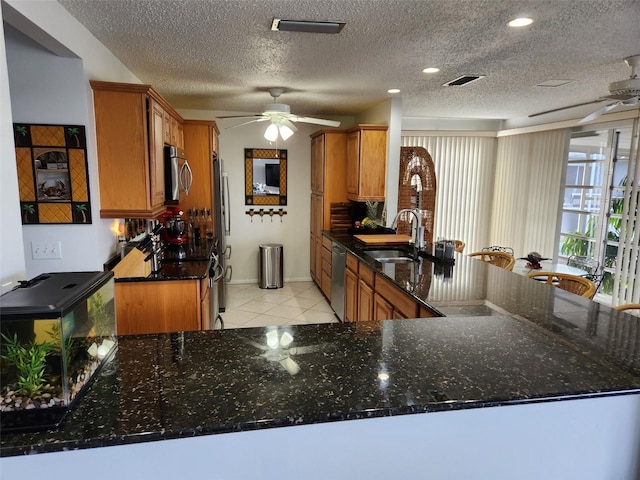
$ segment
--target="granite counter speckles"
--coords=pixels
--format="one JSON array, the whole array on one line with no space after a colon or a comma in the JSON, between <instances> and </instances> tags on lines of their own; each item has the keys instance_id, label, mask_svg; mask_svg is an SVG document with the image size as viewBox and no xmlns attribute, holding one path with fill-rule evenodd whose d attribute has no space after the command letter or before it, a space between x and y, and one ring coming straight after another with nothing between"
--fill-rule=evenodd
<instances>
[{"instance_id":1,"label":"granite counter speckles","mask_svg":"<svg viewBox=\"0 0 640 480\"><path fill-rule=\"evenodd\" d=\"M630 393L640 393L640 374L626 371L603 359L597 360L528 321L500 314L483 317L454 317L347 324L307 325L120 337L117 355L57 431L4 435L0 440L2 456L136 443L164 439L354 419Z\"/></svg>"}]
</instances>

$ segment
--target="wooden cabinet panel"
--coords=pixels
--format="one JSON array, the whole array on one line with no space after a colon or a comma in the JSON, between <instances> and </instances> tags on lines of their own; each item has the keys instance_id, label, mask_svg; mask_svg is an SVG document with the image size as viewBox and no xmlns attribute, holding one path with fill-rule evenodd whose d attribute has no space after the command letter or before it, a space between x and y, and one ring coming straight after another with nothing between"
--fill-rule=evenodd
<instances>
[{"instance_id":1,"label":"wooden cabinet panel","mask_svg":"<svg viewBox=\"0 0 640 480\"><path fill-rule=\"evenodd\" d=\"M322 194L324 190L325 142L325 135L320 135L311 138L311 191L317 193Z\"/></svg>"},{"instance_id":2,"label":"wooden cabinet panel","mask_svg":"<svg viewBox=\"0 0 640 480\"><path fill-rule=\"evenodd\" d=\"M425 307L421 305L419 307L419 318L426 318L437 317L437 315Z\"/></svg>"},{"instance_id":3,"label":"wooden cabinet panel","mask_svg":"<svg viewBox=\"0 0 640 480\"><path fill-rule=\"evenodd\" d=\"M151 116L150 141L150 151L149 156L150 170L152 206L162 206L165 201L164 141L163 140L164 118L164 111L158 102L151 100L150 103Z\"/></svg>"},{"instance_id":4,"label":"wooden cabinet panel","mask_svg":"<svg viewBox=\"0 0 640 480\"><path fill-rule=\"evenodd\" d=\"M358 274L360 279L365 281L367 284L373 288L375 285L374 280L375 274L374 270L369 267L364 263L360 261Z\"/></svg>"},{"instance_id":5,"label":"wooden cabinet panel","mask_svg":"<svg viewBox=\"0 0 640 480\"><path fill-rule=\"evenodd\" d=\"M193 183L189 193L180 204L181 209L186 212L190 209L210 209L213 216L213 166L212 162L215 142L213 138L217 136L217 128L215 122L211 121L185 120L182 127L183 131L185 154L193 174Z\"/></svg>"},{"instance_id":6,"label":"wooden cabinet panel","mask_svg":"<svg viewBox=\"0 0 640 480\"><path fill-rule=\"evenodd\" d=\"M321 287L322 291L326 297L330 302L331 299L331 285L332 279L331 275L326 272L323 267L323 269L321 273Z\"/></svg>"},{"instance_id":7,"label":"wooden cabinet panel","mask_svg":"<svg viewBox=\"0 0 640 480\"><path fill-rule=\"evenodd\" d=\"M359 272L359 261L353 254L349 253L347 253L346 258L346 268L350 270L356 274L356 276Z\"/></svg>"},{"instance_id":8,"label":"wooden cabinet panel","mask_svg":"<svg viewBox=\"0 0 640 480\"><path fill-rule=\"evenodd\" d=\"M346 147L347 155L346 185L347 199L355 201L385 201L386 151L387 125L359 125L347 131L347 143Z\"/></svg>"},{"instance_id":9,"label":"wooden cabinet panel","mask_svg":"<svg viewBox=\"0 0 640 480\"><path fill-rule=\"evenodd\" d=\"M164 165L165 113L168 112L182 120L167 102L148 85L90 81L93 92L96 129L101 211L100 216L104 218L156 218L164 209Z\"/></svg>"},{"instance_id":10,"label":"wooden cabinet panel","mask_svg":"<svg viewBox=\"0 0 640 480\"><path fill-rule=\"evenodd\" d=\"M115 283L117 333L120 335L135 334L158 333L199 330L201 328L202 300L199 280L181 280L178 281L120 282Z\"/></svg>"},{"instance_id":11,"label":"wooden cabinet panel","mask_svg":"<svg viewBox=\"0 0 640 480\"><path fill-rule=\"evenodd\" d=\"M357 321L370 321L374 319L374 288L361 277L360 278L358 284L358 298Z\"/></svg>"},{"instance_id":12,"label":"wooden cabinet panel","mask_svg":"<svg viewBox=\"0 0 640 480\"><path fill-rule=\"evenodd\" d=\"M352 270L346 269L345 272L345 305L344 322L353 322L357 320L358 312L357 310L358 306L358 277Z\"/></svg>"},{"instance_id":13,"label":"wooden cabinet panel","mask_svg":"<svg viewBox=\"0 0 640 480\"><path fill-rule=\"evenodd\" d=\"M212 294L211 289L209 285L209 277L204 277L200 282L200 300L201 307L200 311L201 313L200 318L201 316L200 326L201 330L209 330L214 326L210 323L215 320L211 318L210 305L210 295Z\"/></svg>"},{"instance_id":14,"label":"wooden cabinet panel","mask_svg":"<svg viewBox=\"0 0 640 480\"><path fill-rule=\"evenodd\" d=\"M386 320L393 319L393 306L382 296L378 292L374 292L374 311L373 316L375 320Z\"/></svg>"},{"instance_id":15,"label":"wooden cabinet panel","mask_svg":"<svg viewBox=\"0 0 640 480\"><path fill-rule=\"evenodd\" d=\"M398 311L404 318L416 318L418 315L418 305L416 300L384 278L380 275L376 274L375 283L375 291L389 301L393 307L393 309Z\"/></svg>"}]
</instances>

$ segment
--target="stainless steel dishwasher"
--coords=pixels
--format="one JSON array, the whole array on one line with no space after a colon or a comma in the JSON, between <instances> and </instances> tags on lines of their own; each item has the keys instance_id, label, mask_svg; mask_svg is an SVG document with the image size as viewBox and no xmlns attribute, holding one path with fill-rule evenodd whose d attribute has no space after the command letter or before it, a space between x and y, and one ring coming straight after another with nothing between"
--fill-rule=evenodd
<instances>
[{"instance_id":1,"label":"stainless steel dishwasher","mask_svg":"<svg viewBox=\"0 0 640 480\"><path fill-rule=\"evenodd\" d=\"M344 291L345 279L346 253L346 249L341 245L335 242L332 242L332 273L331 296L331 306L338 318L342 321L344 320L345 295Z\"/></svg>"}]
</instances>

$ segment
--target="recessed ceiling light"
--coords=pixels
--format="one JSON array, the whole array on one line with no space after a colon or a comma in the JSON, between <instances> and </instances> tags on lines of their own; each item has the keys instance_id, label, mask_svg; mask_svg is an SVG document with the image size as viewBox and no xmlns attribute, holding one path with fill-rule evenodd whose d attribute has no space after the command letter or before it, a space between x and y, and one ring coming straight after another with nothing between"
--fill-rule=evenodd
<instances>
[{"instance_id":1,"label":"recessed ceiling light","mask_svg":"<svg viewBox=\"0 0 640 480\"><path fill-rule=\"evenodd\" d=\"M423 69L423 72L426 73L436 73L440 71L440 69L435 67L430 67Z\"/></svg>"},{"instance_id":2,"label":"recessed ceiling light","mask_svg":"<svg viewBox=\"0 0 640 480\"><path fill-rule=\"evenodd\" d=\"M522 18L517 18L512 20L508 22L508 26L513 27L521 27L529 25L533 23L533 19L532 18L524 17L520 17Z\"/></svg>"},{"instance_id":3,"label":"recessed ceiling light","mask_svg":"<svg viewBox=\"0 0 640 480\"><path fill-rule=\"evenodd\" d=\"M400 89L394 88L392 88L387 91L387 92L393 94L400 93Z\"/></svg>"}]
</instances>

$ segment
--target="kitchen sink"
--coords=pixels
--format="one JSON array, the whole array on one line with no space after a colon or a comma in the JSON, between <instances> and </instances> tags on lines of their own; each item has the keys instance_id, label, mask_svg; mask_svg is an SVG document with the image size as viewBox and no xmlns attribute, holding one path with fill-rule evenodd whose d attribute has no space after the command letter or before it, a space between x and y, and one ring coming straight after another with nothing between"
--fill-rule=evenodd
<instances>
[{"instance_id":1,"label":"kitchen sink","mask_svg":"<svg viewBox=\"0 0 640 480\"><path fill-rule=\"evenodd\" d=\"M379 262L384 263L398 263L413 262L417 260L410 256L408 252L402 250L392 249L378 249L374 250L364 250L363 253L368 256Z\"/></svg>"}]
</instances>

